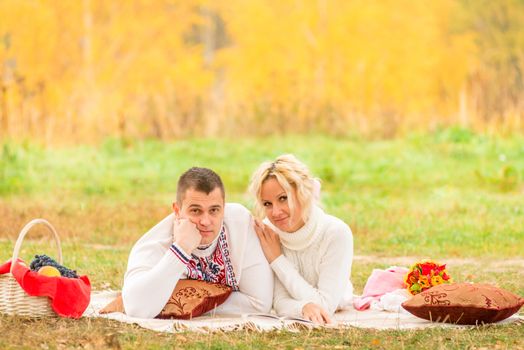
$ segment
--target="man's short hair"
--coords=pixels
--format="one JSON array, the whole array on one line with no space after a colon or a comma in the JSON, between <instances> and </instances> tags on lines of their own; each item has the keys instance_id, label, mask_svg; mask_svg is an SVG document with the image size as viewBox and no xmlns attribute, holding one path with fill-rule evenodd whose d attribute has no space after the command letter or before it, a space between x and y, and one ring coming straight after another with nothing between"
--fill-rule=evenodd
<instances>
[{"instance_id":1,"label":"man's short hair","mask_svg":"<svg viewBox=\"0 0 524 350\"><path fill-rule=\"evenodd\" d=\"M181 205L187 190L191 189L208 194L219 187L225 200L225 192L223 183L219 175L212 170L207 168L196 167L192 167L181 175L178 181L176 199L178 205Z\"/></svg>"}]
</instances>

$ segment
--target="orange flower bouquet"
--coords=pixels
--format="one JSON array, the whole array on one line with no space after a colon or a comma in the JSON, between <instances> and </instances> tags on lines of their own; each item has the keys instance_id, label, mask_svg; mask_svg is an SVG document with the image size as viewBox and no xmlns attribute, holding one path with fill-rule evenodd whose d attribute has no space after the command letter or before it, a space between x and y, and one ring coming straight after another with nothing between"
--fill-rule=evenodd
<instances>
[{"instance_id":1,"label":"orange flower bouquet","mask_svg":"<svg viewBox=\"0 0 524 350\"><path fill-rule=\"evenodd\" d=\"M446 265L442 265L430 260L424 260L414 264L405 276L404 281L407 286L407 290L410 294L415 295L437 285L445 283L451 283L452 281L451 277L447 274Z\"/></svg>"}]
</instances>

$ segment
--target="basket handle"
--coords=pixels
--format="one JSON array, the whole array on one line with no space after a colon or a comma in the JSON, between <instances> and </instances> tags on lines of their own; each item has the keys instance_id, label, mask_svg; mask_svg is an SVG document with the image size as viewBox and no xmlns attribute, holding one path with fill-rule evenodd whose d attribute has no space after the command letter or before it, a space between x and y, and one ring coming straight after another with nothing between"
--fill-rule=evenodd
<instances>
[{"instance_id":1,"label":"basket handle","mask_svg":"<svg viewBox=\"0 0 524 350\"><path fill-rule=\"evenodd\" d=\"M55 242L57 247L58 257L58 262L62 265L62 253L60 239L56 231L52 225L46 220L42 219L34 219L24 226L19 235L15 245L12 258L11 263L10 273L12 274L15 263L13 263L17 261L22 243L25 236L32 227L38 224L43 224L50 230L54 237Z\"/></svg>"}]
</instances>

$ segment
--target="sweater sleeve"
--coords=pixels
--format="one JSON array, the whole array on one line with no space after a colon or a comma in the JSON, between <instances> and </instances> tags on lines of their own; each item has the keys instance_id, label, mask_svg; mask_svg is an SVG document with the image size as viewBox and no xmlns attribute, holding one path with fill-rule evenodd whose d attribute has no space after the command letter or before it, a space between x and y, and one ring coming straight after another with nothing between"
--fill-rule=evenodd
<instances>
[{"instance_id":1,"label":"sweater sleeve","mask_svg":"<svg viewBox=\"0 0 524 350\"><path fill-rule=\"evenodd\" d=\"M122 294L125 312L130 316L142 318L153 318L159 314L169 299L178 281L186 270L186 264L190 257L179 246L166 244L170 239L171 232L158 232L159 228L165 231L170 229L168 224L159 225L146 234L134 245L129 257L128 266L123 282Z\"/></svg>"},{"instance_id":2,"label":"sweater sleeve","mask_svg":"<svg viewBox=\"0 0 524 350\"><path fill-rule=\"evenodd\" d=\"M292 298L280 280L276 277L274 284L274 296L273 305L275 310L278 315L283 316L298 317L302 317L302 309L305 304L302 300L299 300Z\"/></svg>"},{"instance_id":3,"label":"sweater sleeve","mask_svg":"<svg viewBox=\"0 0 524 350\"><path fill-rule=\"evenodd\" d=\"M239 291L233 292L223 304L217 307L216 313L231 313L270 312L273 299L273 286L274 280L272 271L264 255L257 237L252 226L248 231L248 236L246 244L246 253L243 258L241 278L238 282Z\"/></svg>"},{"instance_id":4,"label":"sweater sleeve","mask_svg":"<svg viewBox=\"0 0 524 350\"><path fill-rule=\"evenodd\" d=\"M322 251L320 266L318 265L319 277L317 286L313 286L304 279L289 260L283 255L273 261L271 267L282 284L286 293L285 295L279 288L275 288L275 308L276 312L292 316L300 316L302 308L304 305L310 302L317 304L322 307L330 314L334 313L339 303L343 297L350 278L352 260L353 256L353 240L351 232L345 224L343 225L337 225L331 228L332 231L327 236L329 240ZM292 298L300 303L300 313L296 313L297 309L295 306L291 309L286 306L289 303L285 302L276 303L277 299L286 300L286 294ZM295 314L288 314L292 311Z\"/></svg>"}]
</instances>

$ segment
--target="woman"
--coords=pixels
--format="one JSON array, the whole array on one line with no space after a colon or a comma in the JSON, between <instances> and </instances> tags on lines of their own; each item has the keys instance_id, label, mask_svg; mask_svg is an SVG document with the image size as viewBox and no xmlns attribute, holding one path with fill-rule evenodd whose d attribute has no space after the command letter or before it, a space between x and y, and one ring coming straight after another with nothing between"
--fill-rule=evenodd
<instances>
[{"instance_id":1,"label":"woman","mask_svg":"<svg viewBox=\"0 0 524 350\"><path fill-rule=\"evenodd\" d=\"M307 167L292 155L282 155L273 162L265 162L256 171L251 180L250 191L256 198L256 214L259 219L264 218L263 223L256 219L255 228L266 257L276 275L273 305L277 314L304 318L320 324L331 323L331 316L338 308L351 304L353 288L350 279L353 250L353 241L351 229L341 220L325 213L317 204L320 188L318 180L312 177Z\"/></svg>"}]
</instances>

